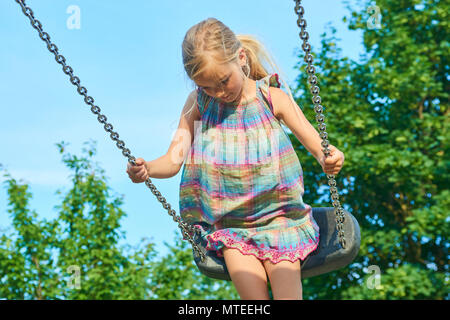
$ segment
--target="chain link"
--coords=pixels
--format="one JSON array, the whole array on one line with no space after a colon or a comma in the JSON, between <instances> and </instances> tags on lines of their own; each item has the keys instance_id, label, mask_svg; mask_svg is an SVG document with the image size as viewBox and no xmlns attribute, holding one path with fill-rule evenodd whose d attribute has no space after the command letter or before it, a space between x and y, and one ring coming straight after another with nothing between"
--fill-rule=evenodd
<instances>
[{"instance_id":1,"label":"chain link","mask_svg":"<svg viewBox=\"0 0 450 320\"><path fill-rule=\"evenodd\" d=\"M306 70L309 76L308 81L310 85L310 91L313 96L312 101L314 104L314 110L316 114L316 120L318 123L319 133L322 140L321 144L324 148L323 151L326 157L328 157L330 152L329 146L328 135L326 132L326 126L324 122L323 107L321 104L321 99L319 95L320 90L317 84L317 78L315 74L315 69L312 65L313 57L310 53L311 47L308 42L309 36L308 32L306 32L306 28L307 24L305 19L303 19L304 9L301 5L301 0L294 0L296 4L295 7L295 12L298 16L297 24L301 29L299 36L303 41L302 48L305 53L304 61L307 63ZM327 175L328 181L330 188L332 203L335 209L336 219L339 241L344 250L346 247L346 241L344 235L344 228L343 224L345 220L344 211L340 205L338 191L336 187L335 175Z\"/></svg>"},{"instance_id":2,"label":"chain link","mask_svg":"<svg viewBox=\"0 0 450 320\"><path fill-rule=\"evenodd\" d=\"M77 87L77 92L84 97L84 102L91 107L91 111L96 115L99 122L104 125L105 131L109 133L112 140L116 142L117 147L121 150L123 155L128 158L128 162L135 166L135 157L131 155L131 151L127 148L125 148L125 142L119 139L119 134L113 131L113 126L107 122L107 117L101 113L101 110L98 106L94 105L94 99L90 96L87 95L87 89L81 86L79 77L73 75L73 69L68 65L66 65L66 60L64 56L60 54L56 45L51 42L49 34L43 31L41 22L34 17L34 14L31 8L27 7L24 0L15 0L21 7L24 14L28 17L33 28L39 32L39 36L47 45L48 50L55 55L56 62L62 65L62 69L65 74L70 76L70 82ZM162 204L176 223L177 222L183 236L183 239L189 241L194 249L194 253L200 257L203 262L206 257L192 237L197 233L201 232L193 226L188 224L181 219L171 207L170 205L153 184L149 177L145 182L145 184L152 192Z\"/></svg>"}]
</instances>

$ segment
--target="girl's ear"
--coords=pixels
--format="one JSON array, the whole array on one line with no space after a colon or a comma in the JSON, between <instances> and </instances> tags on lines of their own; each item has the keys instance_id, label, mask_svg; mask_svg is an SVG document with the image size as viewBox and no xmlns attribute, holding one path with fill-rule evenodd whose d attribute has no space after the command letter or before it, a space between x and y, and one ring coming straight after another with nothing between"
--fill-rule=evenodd
<instances>
[{"instance_id":1,"label":"girl's ear","mask_svg":"<svg viewBox=\"0 0 450 320\"><path fill-rule=\"evenodd\" d=\"M241 47L241 48L239 52L239 59L241 63L243 63L243 65L241 65L241 67L246 65L247 59L246 54L244 48Z\"/></svg>"}]
</instances>

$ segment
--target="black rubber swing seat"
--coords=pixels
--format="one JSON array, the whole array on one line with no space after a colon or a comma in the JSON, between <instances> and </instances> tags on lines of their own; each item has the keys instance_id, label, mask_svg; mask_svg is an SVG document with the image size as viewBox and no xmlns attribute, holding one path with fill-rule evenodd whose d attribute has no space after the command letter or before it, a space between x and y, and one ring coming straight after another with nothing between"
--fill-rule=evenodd
<instances>
[{"instance_id":1,"label":"black rubber swing seat","mask_svg":"<svg viewBox=\"0 0 450 320\"><path fill-rule=\"evenodd\" d=\"M345 249L340 245L336 225L336 215L333 207L312 207L313 216L319 227L320 238L318 248L309 254L301 263L301 277L302 279L316 276L337 270L350 264L359 252L361 238L359 224L352 214L345 210L343 210L345 218L343 225L346 243ZM195 234L194 241L199 244L202 252L206 254L206 258L203 262L194 252L194 260L201 273L207 276L215 279L231 281L224 258L218 257L214 251L206 250L206 240Z\"/></svg>"}]
</instances>

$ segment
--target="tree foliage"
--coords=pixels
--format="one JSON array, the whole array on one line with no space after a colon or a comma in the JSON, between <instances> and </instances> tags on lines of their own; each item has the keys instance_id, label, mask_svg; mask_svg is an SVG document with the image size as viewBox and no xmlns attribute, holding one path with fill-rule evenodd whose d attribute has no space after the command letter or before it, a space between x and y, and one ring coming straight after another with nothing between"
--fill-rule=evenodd
<instances>
[{"instance_id":1,"label":"tree foliage","mask_svg":"<svg viewBox=\"0 0 450 320\"><path fill-rule=\"evenodd\" d=\"M8 172L4 174L8 198L8 212L12 220L13 232L6 230L0 237L0 299L188 299L200 299L204 298L227 299L238 298L237 293L229 282L216 282L200 274L192 260L192 253L180 236L176 237L177 245L170 248L170 254L158 260L154 244L145 237L135 248L129 245L119 246L118 241L126 236L120 228L120 219L126 215L121 208L123 201L123 197L112 196L102 169L94 164L91 158L96 154L95 145L83 149L85 156L76 156L66 152L66 145L63 141L58 146L65 165L73 172L71 176L72 186L66 193L56 192L62 196L62 204L55 206L59 214L54 220L39 219L38 214L29 208L29 201L32 195L27 184L18 182Z\"/></svg>"},{"instance_id":2,"label":"tree foliage","mask_svg":"<svg viewBox=\"0 0 450 320\"><path fill-rule=\"evenodd\" d=\"M449 179L449 114L448 109L449 77L448 70L449 46L448 21L449 3L444 1L381 0L376 3L380 10L380 28L368 28L374 12L367 10L374 2L365 1L359 9L351 9L351 18L344 18L351 30L362 30L365 51L359 63L341 56L335 29L331 27L331 35L323 33L320 52L314 55L329 141L345 153L345 164L338 176L344 186L340 193L340 203L358 219L361 229L361 249L353 264L339 271L305 281L304 290L314 298L345 299L448 299L448 253L450 193L447 186ZM305 202L315 206L330 206L329 191L318 188L328 182L325 175L312 157L306 157L307 150L293 139L304 171L305 191ZM306 72L300 72L295 90L299 106L307 106L303 111L313 124L315 117ZM380 285L375 289L370 289L375 276L370 266L380 269ZM296 66L303 71L306 63L302 62ZM299 59L303 59L303 53L299 53Z\"/></svg>"}]
</instances>

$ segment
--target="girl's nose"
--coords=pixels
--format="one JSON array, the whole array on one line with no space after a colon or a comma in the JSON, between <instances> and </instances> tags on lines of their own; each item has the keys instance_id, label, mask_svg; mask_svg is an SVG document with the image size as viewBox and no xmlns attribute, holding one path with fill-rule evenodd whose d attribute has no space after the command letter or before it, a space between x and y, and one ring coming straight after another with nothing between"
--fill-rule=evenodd
<instances>
[{"instance_id":1,"label":"girl's nose","mask_svg":"<svg viewBox=\"0 0 450 320\"><path fill-rule=\"evenodd\" d=\"M220 95L216 95L221 99L224 99L222 98L226 97L225 91L224 93L223 91Z\"/></svg>"},{"instance_id":2,"label":"girl's nose","mask_svg":"<svg viewBox=\"0 0 450 320\"><path fill-rule=\"evenodd\" d=\"M216 95L220 98L222 98L226 96L226 93L224 89L222 87L221 89L217 89L216 91Z\"/></svg>"}]
</instances>

